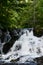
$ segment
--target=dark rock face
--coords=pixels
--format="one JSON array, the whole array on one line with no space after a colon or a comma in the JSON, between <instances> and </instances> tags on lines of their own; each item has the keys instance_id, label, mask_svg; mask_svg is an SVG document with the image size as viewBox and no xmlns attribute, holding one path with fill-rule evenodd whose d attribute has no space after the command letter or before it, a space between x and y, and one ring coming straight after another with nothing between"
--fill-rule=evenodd
<instances>
[{"instance_id":1,"label":"dark rock face","mask_svg":"<svg viewBox=\"0 0 43 65\"><path fill-rule=\"evenodd\" d=\"M37 65L43 65L43 56L35 59L34 59L37 63Z\"/></svg>"},{"instance_id":2,"label":"dark rock face","mask_svg":"<svg viewBox=\"0 0 43 65\"><path fill-rule=\"evenodd\" d=\"M37 30L39 29L33 29L33 32L34 36L39 37L41 37L43 34L43 29Z\"/></svg>"},{"instance_id":3,"label":"dark rock face","mask_svg":"<svg viewBox=\"0 0 43 65\"><path fill-rule=\"evenodd\" d=\"M13 45L15 41L19 38L19 34L18 36L16 30L15 30L11 32L10 33L11 38L9 42L8 43L7 41L3 47L3 52L6 54L10 49Z\"/></svg>"},{"instance_id":4,"label":"dark rock face","mask_svg":"<svg viewBox=\"0 0 43 65\"><path fill-rule=\"evenodd\" d=\"M22 34L21 29L15 29L8 31L11 38L9 42L8 41L4 44L3 49L3 53L6 54L10 49L13 45L15 41L19 39L19 38ZM1 39L2 39L2 42L4 42L4 38L5 40L8 36L6 38L7 32L6 30L5 33L4 31ZM5 34L6 34L6 35L5 36Z\"/></svg>"},{"instance_id":5,"label":"dark rock face","mask_svg":"<svg viewBox=\"0 0 43 65\"><path fill-rule=\"evenodd\" d=\"M12 37L10 41L3 46L3 51L5 55L10 49L13 45L14 43L18 38L19 37Z\"/></svg>"}]
</instances>

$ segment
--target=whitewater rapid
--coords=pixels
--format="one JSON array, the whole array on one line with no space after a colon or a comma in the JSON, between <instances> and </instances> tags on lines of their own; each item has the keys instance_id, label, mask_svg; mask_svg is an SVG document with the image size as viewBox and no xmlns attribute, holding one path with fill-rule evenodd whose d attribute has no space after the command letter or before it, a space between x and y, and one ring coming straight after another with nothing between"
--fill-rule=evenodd
<instances>
[{"instance_id":1,"label":"whitewater rapid","mask_svg":"<svg viewBox=\"0 0 43 65\"><path fill-rule=\"evenodd\" d=\"M17 40L15 42L7 54L3 55L5 54L2 55L3 59L7 62L9 61L10 63L11 60L15 60L19 58L21 58L16 62L23 62L24 64L24 62L33 60L34 58L43 56L43 36L41 37L37 37L33 35L33 31L31 29L30 33L29 30L24 30L24 34L20 36L21 37Z\"/></svg>"}]
</instances>

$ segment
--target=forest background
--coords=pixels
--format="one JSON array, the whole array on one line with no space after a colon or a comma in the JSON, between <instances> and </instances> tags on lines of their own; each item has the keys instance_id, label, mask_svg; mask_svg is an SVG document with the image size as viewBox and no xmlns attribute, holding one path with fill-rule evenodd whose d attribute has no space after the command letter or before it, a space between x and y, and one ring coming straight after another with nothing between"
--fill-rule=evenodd
<instances>
[{"instance_id":1,"label":"forest background","mask_svg":"<svg viewBox=\"0 0 43 65\"><path fill-rule=\"evenodd\" d=\"M33 28L37 26L43 27L43 0L0 0L0 28L2 29L6 29L19 28Z\"/></svg>"}]
</instances>

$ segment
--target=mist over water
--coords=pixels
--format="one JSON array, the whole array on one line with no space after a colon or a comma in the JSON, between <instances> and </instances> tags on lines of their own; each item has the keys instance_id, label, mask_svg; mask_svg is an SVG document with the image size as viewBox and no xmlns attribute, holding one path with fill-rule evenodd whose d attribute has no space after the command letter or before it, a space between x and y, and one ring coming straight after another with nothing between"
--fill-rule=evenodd
<instances>
[{"instance_id":1,"label":"mist over water","mask_svg":"<svg viewBox=\"0 0 43 65\"><path fill-rule=\"evenodd\" d=\"M27 61L33 61L33 59L39 57L43 56L43 36L39 37L34 36L33 34L33 30L30 31L26 29L25 30L24 28L23 33L18 40L15 41L15 42L7 54L3 54L2 56L5 61L8 62L9 60L9 63L12 59L15 60L19 58L19 60L17 62L25 63Z\"/></svg>"}]
</instances>

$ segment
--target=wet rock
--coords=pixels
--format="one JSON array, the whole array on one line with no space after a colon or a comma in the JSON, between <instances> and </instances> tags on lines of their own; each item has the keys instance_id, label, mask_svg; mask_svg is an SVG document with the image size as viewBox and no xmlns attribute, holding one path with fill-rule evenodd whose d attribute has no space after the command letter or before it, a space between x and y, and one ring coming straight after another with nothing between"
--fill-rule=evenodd
<instances>
[{"instance_id":1,"label":"wet rock","mask_svg":"<svg viewBox=\"0 0 43 65\"><path fill-rule=\"evenodd\" d=\"M43 34L43 29L41 28L34 28L33 31L34 36L41 37Z\"/></svg>"},{"instance_id":2,"label":"wet rock","mask_svg":"<svg viewBox=\"0 0 43 65\"><path fill-rule=\"evenodd\" d=\"M19 61L20 58L16 58L18 59L13 59L9 62L15 62Z\"/></svg>"},{"instance_id":3,"label":"wet rock","mask_svg":"<svg viewBox=\"0 0 43 65\"><path fill-rule=\"evenodd\" d=\"M41 57L39 57L34 59L37 63L37 65L43 65L43 56Z\"/></svg>"},{"instance_id":4,"label":"wet rock","mask_svg":"<svg viewBox=\"0 0 43 65\"><path fill-rule=\"evenodd\" d=\"M17 31L15 30L14 31L13 30L9 32L10 36L8 35L8 33L6 32L7 33L5 36L4 34L2 35L2 41L6 41L6 43L4 44L4 46L3 46L3 53L6 54L10 49L13 46L14 43L20 37L17 35ZM10 40L8 38L10 38L11 35L11 39ZM8 40L10 41L8 42ZM7 39L6 38L7 38ZM3 40L4 39L4 40Z\"/></svg>"}]
</instances>

